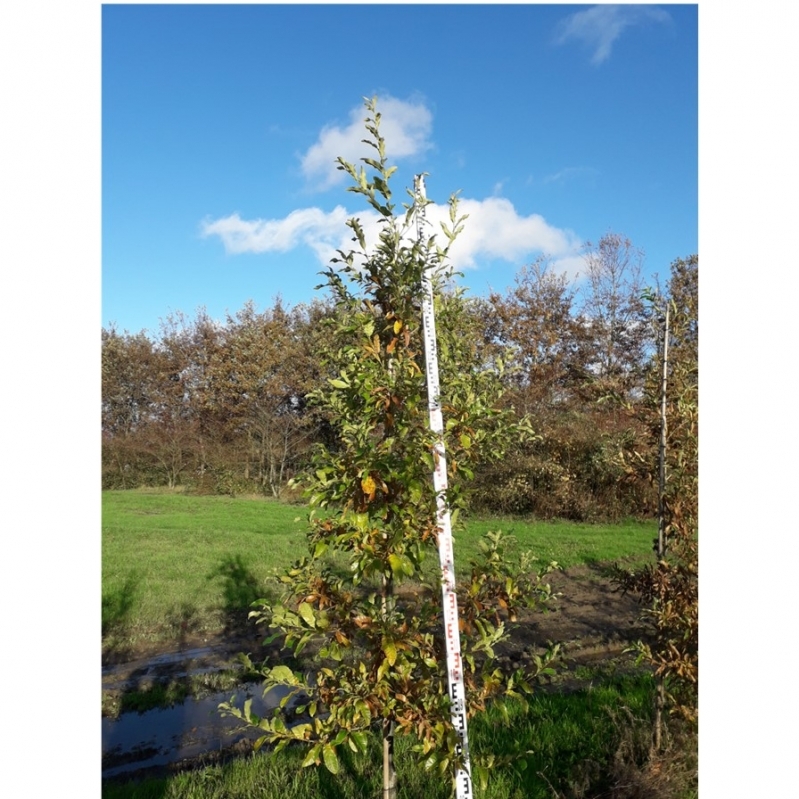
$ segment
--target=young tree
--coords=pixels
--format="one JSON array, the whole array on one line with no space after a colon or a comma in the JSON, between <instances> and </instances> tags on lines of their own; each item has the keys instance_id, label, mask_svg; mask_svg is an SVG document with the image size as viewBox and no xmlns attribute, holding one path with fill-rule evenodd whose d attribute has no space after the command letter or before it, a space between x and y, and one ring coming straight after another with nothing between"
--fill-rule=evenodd
<instances>
[{"instance_id":1,"label":"young tree","mask_svg":"<svg viewBox=\"0 0 799 799\"><path fill-rule=\"evenodd\" d=\"M263 740L281 747L294 740L311 745L303 765L323 763L334 773L339 769L338 747L365 752L368 735L379 730L384 753L384 797L396 797L393 745L395 730L417 736L416 752L424 766L453 774L462 761L450 715L441 620L440 571L424 560L439 536L433 478L436 439L429 429L421 312L423 271L432 268L440 288L448 247L462 227L455 198L450 199L450 227L444 226L445 246L439 246L434 236L412 237L413 208L397 216L389 182L395 167L389 166L374 101L367 102L366 128L376 157L362 159L369 170L339 159L339 165L353 180L350 190L364 198L380 218L379 241L370 249L359 220L349 220L356 249L341 253L325 274L335 305L335 316L327 328L326 361L333 377L312 396L332 424L333 442L318 451L309 487L311 508L308 556L281 578L286 591L282 604L263 604L250 615L271 627L296 656L313 644L316 656L308 674L297 673L284 664L264 668L265 687L289 686L290 696L303 698L292 721L280 712L270 719L258 719L247 705L241 710L228 703L225 710L263 729ZM463 337L464 306L458 293L436 296L447 461L450 484L447 500L455 516L462 496L458 488L479 459L500 456L511 435L518 439L525 431L496 408L497 374L479 369L472 344ZM493 662L493 647L506 635L501 615L521 600L533 605L549 596L540 572L520 576L496 558L503 543L498 539L487 543L488 565L477 569L460 598L468 634L462 650L469 711L479 710L495 694L529 689L529 674L502 675ZM332 551L349 561L345 577L328 566L326 558ZM430 584L399 595L395 588L400 582L428 577ZM537 667L547 669L547 657Z\"/></svg>"},{"instance_id":2,"label":"young tree","mask_svg":"<svg viewBox=\"0 0 799 799\"><path fill-rule=\"evenodd\" d=\"M637 594L655 631L654 642L637 644L641 657L651 663L665 690L662 697L673 712L693 722L697 722L698 654L698 257L694 255L672 263L667 298L655 298L657 310L663 311L665 302L670 304L670 336L665 401L667 428L665 451L666 482L662 506L662 527L665 533L665 547L656 542L657 562L637 572L616 569L615 579L623 588ZM662 401L660 394L662 381L657 369L653 368L647 393L653 420ZM652 438L660 434L659 421L652 424ZM655 730L656 745L660 742L659 717ZM654 473L658 468L654 461L649 468Z\"/></svg>"}]
</instances>

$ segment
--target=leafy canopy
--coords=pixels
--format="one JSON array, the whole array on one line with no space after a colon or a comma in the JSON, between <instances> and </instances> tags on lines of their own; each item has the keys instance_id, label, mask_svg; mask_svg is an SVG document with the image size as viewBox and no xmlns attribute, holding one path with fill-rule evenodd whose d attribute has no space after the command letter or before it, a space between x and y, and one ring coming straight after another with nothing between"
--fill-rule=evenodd
<instances>
[{"instance_id":1,"label":"leafy canopy","mask_svg":"<svg viewBox=\"0 0 799 799\"><path fill-rule=\"evenodd\" d=\"M364 753L368 735L378 727L417 735L416 751L426 767L453 772L458 763L456 734L451 722L444 649L438 560L426 560L439 535L433 477L436 437L430 430L424 365L421 286L424 269L433 272L449 487L447 498L455 525L463 499L462 487L479 461L501 457L510 442L531 434L528 423L511 423L511 412L498 410L501 368L481 369L461 293L445 289L448 249L464 225L455 196L449 199L449 224L442 225L443 247L436 234L413 235L413 206L398 215L389 183L396 167L389 165L375 102L367 100L366 141L375 151L359 167L338 158L339 167L353 179L349 190L361 196L379 215L379 238L371 249L359 219L349 220L354 249L340 253L324 274L336 308L323 337L323 360L328 372L327 384L309 397L330 424L330 442L317 450L307 486L311 508L307 538L308 554L279 579L285 591L281 604L260 603L251 616L272 629L296 658L308 654L305 673L283 664L263 667L266 689L281 686L289 690L277 713L267 720L227 703L226 710L265 731L261 741L283 746L294 740L311 745L303 765L323 763L332 773L338 771L338 746ZM463 656L469 713L482 709L491 696L529 691L531 674L503 674L494 661L494 646L506 636L504 620L521 606L546 601L550 589L541 581L549 566L536 572L523 557L524 574L510 567L502 554L510 542L497 533L485 541L483 561L473 564L472 580L458 595L464 623ZM533 672L547 670L552 653L537 662ZM401 591L397 586L407 580L411 588Z\"/></svg>"}]
</instances>

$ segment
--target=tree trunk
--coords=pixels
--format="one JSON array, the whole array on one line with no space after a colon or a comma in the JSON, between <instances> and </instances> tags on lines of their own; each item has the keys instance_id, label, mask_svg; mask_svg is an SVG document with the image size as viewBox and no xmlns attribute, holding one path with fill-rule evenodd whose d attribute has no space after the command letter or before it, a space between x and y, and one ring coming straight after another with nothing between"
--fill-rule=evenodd
<instances>
[{"instance_id":1,"label":"tree trunk","mask_svg":"<svg viewBox=\"0 0 799 799\"><path fill-rule=\"evenodd\" d=\"M663 675L657 677L655 708L655 715L653 741L654 748L656 752L660 752L662 745L662 736L663 712L665 705L665 688Z\"/></svg>"},{"instance_id":2,"label":"tree trunk","mask_svg":"<svg viewBox=\"0 0 799 799\"><path fill-rule=\"evenodd\" d=\"M669 306L667 303L664 324L662 358L661 398L660 416L661 426L659 448L658 534L657 547L657 554L659 562L665 557L667 549L665 525L665 510L664 503L666 483L667 394L668 354L669 328ZM664 678L661 674L657 679L657 686L654 729L654 747L656 751L660 751L662 744L663 711L665 706L665 691Z\"/></svg>"},{"instance_id":3,"label":"tree trunk","mask_svg":"<svg viewBox=\"0 0 799 799\"><path fill-rule=\"evenodd\" d=\"M660 418L661 426L659 448L659 478L658 511L659 520L658 529L658 560L662 559L666 555L667 547L665 528L664 504L666 477L666 469L667 407L668 344L669 334L669 306L667 303L664 324L662 359L661 398Z\"/></svg>"},{"instance_id":4,"label":"tree trunk","mask_svg":"<svg viewBox=\"0 0 799 799\"><path fill-rule=\"evenodd\" d=\"M382 727L383 743L383 799L397 799L397 785L396 772L394 764L394 721L390 719L384 719ZM393 577L390 572L383 575L382 592L382 611L384 620L388 617L393 607Z\"/></svg>"},{"instance_id":5,"label":"tree trunk","mask_svg":"<svg viewBox=\"0 0 799 799\"><path fill-rule=\"evenodd\" d=\"M396 799L397 795L397 786L396 773L394 765L394 722L390 720L384 720L383 725L383 795L384 799Z\"/></svg>"}]
</instances>

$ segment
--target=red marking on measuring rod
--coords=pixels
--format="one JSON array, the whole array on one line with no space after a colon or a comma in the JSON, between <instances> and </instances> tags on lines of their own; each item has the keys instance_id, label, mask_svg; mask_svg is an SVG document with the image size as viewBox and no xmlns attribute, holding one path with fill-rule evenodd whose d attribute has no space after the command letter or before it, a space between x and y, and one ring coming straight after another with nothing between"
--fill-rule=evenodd
<instances>
[{"instance_id":1,"label":"red marking on measuring rod","mask_svg":"<svg viewBox=\"0 0 799 799\"><path fill-rule=\"evenodd\" d=\"M442 595L449 694L451 701L451 719L459 741L456 751L462 758L462 765L456 772L456 799L472 799L473 795L470 767L467 727L466 697L463 679L450 511L445 500L448 486L446 458L443 436L444 428L440 400L437 342L435 325L432 282L430 271L432 264L424 269L422 278L423 300L423 320L430 429L438 438L435 447L435 465L433 479L437 500L438 546L442 577ZM417 234L420 246L424 232L426 196L423 175L416 175L414 181Z\"/></svg>"}]
</instances>

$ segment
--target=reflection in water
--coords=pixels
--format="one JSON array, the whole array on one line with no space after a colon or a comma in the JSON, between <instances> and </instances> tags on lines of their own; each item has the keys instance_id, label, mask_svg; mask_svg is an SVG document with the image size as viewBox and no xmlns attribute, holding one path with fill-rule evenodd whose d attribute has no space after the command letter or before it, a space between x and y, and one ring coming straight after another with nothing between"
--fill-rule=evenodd
<instances>
[{"instance_id":1,"label":"reflection in water","mask_svg":"<svg viewBox=\"0 0 799 799\"><path fill-rule=\"evenodd\" d=\"M255 741L259 736L259 731L253 728L245 729L238 719L222 716L218 709L219 704L229 700L234 691L227 691L198 700L189 698L183 704L170 708L153 710L142 713L124 713L117 720L102 718L102 731L103 777L112 777L129 771L163 765L226 748L246 739ZM235 705L241 707L246 699L253 698L252 711L261 716L268 715L288 692L286 688L277 687L269 692L264 701L262 685L240 686L235 692Z\"/></svg>"}]
</instances>

